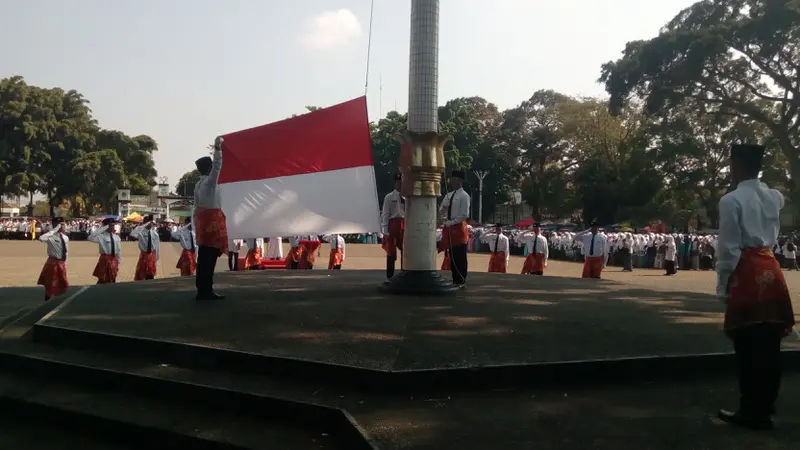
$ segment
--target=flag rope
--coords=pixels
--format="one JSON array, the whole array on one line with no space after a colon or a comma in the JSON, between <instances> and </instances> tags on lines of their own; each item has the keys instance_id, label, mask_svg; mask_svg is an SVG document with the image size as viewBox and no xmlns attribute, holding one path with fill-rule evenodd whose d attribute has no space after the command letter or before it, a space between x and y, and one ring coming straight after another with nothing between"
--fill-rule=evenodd
<instances>
[{"instance_id":1,"label":"flag rope","mask_svg":"<svg viewBox=\"0 0 800 450\"><path fill-rule=\"evenodd\" d=\"M373 25L374 0L371 1L370 16L368 32L368 45L366 61L365 87L365 95L367 95L368 89L370 64L371 48L372 35Z\"/></svg>"}]
</instances>

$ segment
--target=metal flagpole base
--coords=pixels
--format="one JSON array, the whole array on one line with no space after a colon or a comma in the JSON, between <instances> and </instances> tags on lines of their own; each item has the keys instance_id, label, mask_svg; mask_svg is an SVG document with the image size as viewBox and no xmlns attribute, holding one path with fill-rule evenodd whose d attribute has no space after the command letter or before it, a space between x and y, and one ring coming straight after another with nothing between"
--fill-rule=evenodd
<instances>
[{"instance_id":1,"label":"metal flagpole base","mask_svg":"<svg viewBox=\"0 0 800 450\"><path fill-rule=\"evenodd\" d=\"M398 273L389 280L379 286L379 291L383 293L402 295L433 296L450 294L459 290L459 287L440 275L439 271L433 270L428 271L422 270L406 270Z\"/></svg>"}]
</instances>

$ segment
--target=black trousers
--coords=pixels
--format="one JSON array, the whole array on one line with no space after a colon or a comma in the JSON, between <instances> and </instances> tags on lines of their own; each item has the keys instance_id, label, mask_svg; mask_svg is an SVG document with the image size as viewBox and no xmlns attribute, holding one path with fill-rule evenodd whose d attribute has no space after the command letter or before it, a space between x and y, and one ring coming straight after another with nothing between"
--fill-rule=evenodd
<instances>
[{"instance_id":1,"label":"black trousers","mask_svg":"<svg viewBox=\"0 0 800 450\"><path fill-rule=\"evenodd\" d=\"M467 252L467 244L452 246L450 253L452 279L454 284L464 284L466 280L468 271Z\"/></svg>"},{"instance_id":2,"label":"black trousers","mask_svg":"<svg viewBox=\"0 0 800 450\"><path fill-rule=\"evenodd\" d=\"M390 256L387 256L386 261L386 276L389 280L393 277L395 270L395 259Z\"/></svg>"},{"instance_id":3,"label":"black trousers","mask_svg":"<svg viewBox=\"0 0 800 450\"><path fill-rule=\"evenodd\" d=\"M739 367L740 412L744 414L759 417L769 416L774 410L774 405L779 393L781 381L781 362L780 345L783 334L781 327L773 324L757 324L731 332Z\"/></svg>"},{"instance_id":4,"label":"black trousers","mask_svg":"<svg viewBox=\"0 0 800 450\"><path fill-rule=\"evenodd\" d=\"M198 294L209 294L213 292L213 277L217 261L220 255L220 249L203 245L197 247L198 252L196 274L196 286Z\"/></svg>"},{"instance_id":5,"label":"black trousers","mask_svg":"<svg viewBox=\"0 0 800 450\"><path fill-rule=\"evenodd\" d=\"M296 261L292 260L290 264L290 269L295 270L297 270L299 267L299 261Z\"/></svg>"},{"instance_id":6,"label":"black trousers","mask_svg":"<svg viewBox=\"0 0 800 450\"><path fill-rule=\"evenodd\" d=\"M238 257L239 253L230 251L228 253L228 266L230 271L237 271L238 269Z\"/></svg>"},{"instance_id":7,"label":"black trousers","mask_svg":"<svg viewBox=\"0 0 800 450\"><path fill-rule=\"evenodd\" d=\"M665 272L667 275L673 275L677 273L676 270L676 262L674 261L665 260L664 262Z\"/></svg>"}]
</instances>

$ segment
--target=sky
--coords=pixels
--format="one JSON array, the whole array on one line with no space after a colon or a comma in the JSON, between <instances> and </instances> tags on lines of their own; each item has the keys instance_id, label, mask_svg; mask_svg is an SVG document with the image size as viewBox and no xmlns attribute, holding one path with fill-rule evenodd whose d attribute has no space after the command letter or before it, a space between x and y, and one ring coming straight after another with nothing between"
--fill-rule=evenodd
<instances>
[{"instance_id":1,"label":"sky","mask_svg":"<svg viewBox=\"0 0 800 450\"><path fill-rule=\"evenodd\" d=\"M21 74L29 84L77 90L90 100L94 116L104 128L120 130L130 135L149 134L159 143L154 160L160 176L166 176L173 187L217 135L276 121L305 111L304 105L329 106L364 95L371 0L135 0L0 0L0 41L5 43L0 59L0 78ZM605 91L597 81L602 63L618 58L628 41L654 37L663 25L694 0L441 0L439 104L456 97L481 96L505 109L516 106L539 89L553 89L569 95L602 96ZM367 95L371 120L376 120L391 110L406 111L408 87L410 0L375 0Z\"/></svg>"}]
</instances>

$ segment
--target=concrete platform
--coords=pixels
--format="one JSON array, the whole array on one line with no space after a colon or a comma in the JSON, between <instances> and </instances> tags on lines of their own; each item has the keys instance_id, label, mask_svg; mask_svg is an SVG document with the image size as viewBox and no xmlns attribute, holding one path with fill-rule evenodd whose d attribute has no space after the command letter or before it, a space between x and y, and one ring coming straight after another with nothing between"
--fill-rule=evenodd
<instances>
[{"instance_id":1,"label":"concrete platform","mask_svg":"<svg viewBox=\"0 0 800 450\"><path fill-rule=\"evenodd\" d=\"M427 298L382 295L376 290L384 275L379 271L274 271L217 274L217 289L229 297L223 301L199 303L193 299L193 279L177 278L121 285L93 286L65 304L34 328L35 341L112 352L126 352L184 366L289 375L295 377L323 377L389 389L413 383L416 389L441 385L493 385L629 377L689 375L730 369L730 344L721 331L722 305L710 295L687 292L661 292L610 281L472 273L467 288L451 297ZM787 351L799 348L800 341L786 340ZM792 350L787 354L790 366L798 359Z\"/></svg>"}]
</instances>

